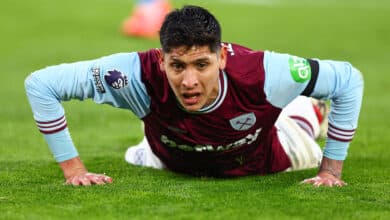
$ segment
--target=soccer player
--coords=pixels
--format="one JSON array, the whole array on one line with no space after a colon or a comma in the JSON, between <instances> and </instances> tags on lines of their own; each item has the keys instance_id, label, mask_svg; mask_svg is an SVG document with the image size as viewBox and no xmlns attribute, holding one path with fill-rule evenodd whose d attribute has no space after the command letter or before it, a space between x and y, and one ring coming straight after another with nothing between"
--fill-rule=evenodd
<instances>
[{"instance_id":1,"label":"soccer player","mask_svg":"<svg viewBox=\"0 0 390 220\"><path fill-rule=\"evenodd\" d=\"M341 178L343 163L347 155L347 150L355 132L363 94L363 81L360 72L347 62L311 59L267 51L255 51L236 44L221 42L221 30L218 21L205 9L195 6L186 6L167 14L160 31L161 49L153 49L143 52L119 53L93 60L53 66L32 73L25 81L26 91L38 128L43 134L56 160L62 169L67 183L77 185L103 184L112 182L112 178L104 174L91 173L84 166L72 141L67 127L64 109L61 104L62 100L91 98L97 103L103 103L130 110L144 122L145 138L139 145L128 149L124 158L131 164L160 168L193 175L225 177L252 175L263 175L279 172L319 167L317 175L302 182L316 186L342 186L346 184ZM326 144L323 154L314 138L318 135L322 115L309 97L331 100Z\"/></svg>"}]
</instances>

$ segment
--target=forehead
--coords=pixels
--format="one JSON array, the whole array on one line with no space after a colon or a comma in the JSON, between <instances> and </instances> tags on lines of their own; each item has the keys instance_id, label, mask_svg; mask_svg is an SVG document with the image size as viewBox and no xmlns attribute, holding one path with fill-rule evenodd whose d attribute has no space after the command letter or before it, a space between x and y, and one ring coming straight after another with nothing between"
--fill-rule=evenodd
<instances>
[{"instance_id":1,"label":"forehead","mask_svg":"<svg viewBox=\"0 0 390 220\"><path fill-rule=\"evenodd\" d=\"M183 60L192 59L207 58L211 59L212 57L215 53L211 51L209 47L207 46L193 46L189 47L185 46L179 46L181 47L172 48L170 52L165 52L164 55L165 59L172 60Z\"/></svg>"}]
</instances>

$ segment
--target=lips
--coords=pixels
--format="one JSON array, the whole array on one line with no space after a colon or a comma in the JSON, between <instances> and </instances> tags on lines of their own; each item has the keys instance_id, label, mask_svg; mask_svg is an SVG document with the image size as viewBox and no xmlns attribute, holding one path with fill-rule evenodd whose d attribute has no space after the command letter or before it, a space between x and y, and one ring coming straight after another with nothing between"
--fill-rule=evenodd
<instances>
[{"instance_id":1,"label":"lips","mask_svg":"<svg viewBox=\"0 0 390 220\"><path fill-rule=\"evenodd\" d=\"M183 93L182 96L183 104L188 105L194 105L198 103L200 99L200 93L194 92L190 93Z\"/></svg>"}]
</instances>

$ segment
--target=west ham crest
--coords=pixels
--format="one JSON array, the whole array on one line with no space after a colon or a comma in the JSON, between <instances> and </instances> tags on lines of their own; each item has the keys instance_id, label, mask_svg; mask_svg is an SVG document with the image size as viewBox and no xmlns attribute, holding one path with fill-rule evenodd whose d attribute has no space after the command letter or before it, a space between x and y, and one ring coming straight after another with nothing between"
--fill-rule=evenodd
<instances>
[{"instance_id":1,"label":"west ham crest","mask_svg":"<svg viewBox=\"0 0 390 220\"><path fill-rule=\"evenodd\" d=\"M230 123L232 127L236 130L241 131L247 130L253 126L256 122L256 117L254 113L247 113L236 117L232 119L230 119Z\"/></svg>"}]
</instances>

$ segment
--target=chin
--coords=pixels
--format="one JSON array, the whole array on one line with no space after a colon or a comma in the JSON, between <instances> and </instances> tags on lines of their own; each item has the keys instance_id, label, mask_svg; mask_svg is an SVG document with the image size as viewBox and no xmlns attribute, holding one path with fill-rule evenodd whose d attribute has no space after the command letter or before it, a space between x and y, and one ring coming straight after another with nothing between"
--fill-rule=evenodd
<instances>
[{"instance_id":1,"label":"chin","mask_svg":"<svg viewBox=\"0 0 390 220\"><path fill-rule=\"evenodd\" d=\"M193 104L184 104L186 103L182 100L179 101L179 102L183 109L184 109L189 112L196 112L200 110L204 107L205 107L205 102L204 100L200 100L197 102Z\"/></svg>"},{"instance_id":2,"label":"chin","mask_svg":"<svg viewBox=\"0 0 390 220\"><path fill-rule=\"evenodd\" d=\"M182 107L183 108L187 111L190 112L194 112L199 111L202 107L203 106L199 104L201 103L197 103L193 105L185 105L184 103L180 103Z\"/></svg>"},{"instance_id":3,"label":"chin","mask_svg":"<svg viewBox=\"0 0 390 220\"><path fill-rule=\"evenodd\" d=\"M199 111L201 108L202 107L196 106L185 106L184 108L186 111L193 112Z\"/></svg>"}]
</instances>

